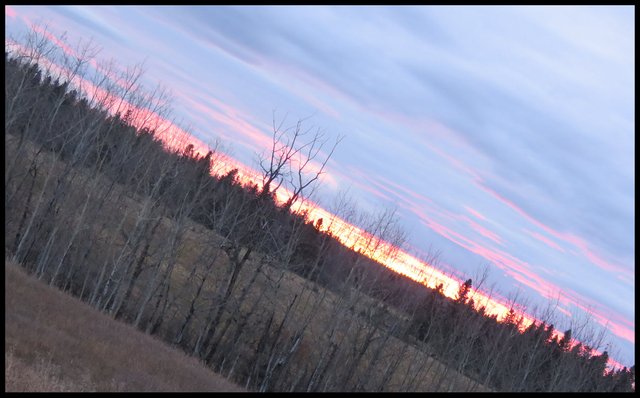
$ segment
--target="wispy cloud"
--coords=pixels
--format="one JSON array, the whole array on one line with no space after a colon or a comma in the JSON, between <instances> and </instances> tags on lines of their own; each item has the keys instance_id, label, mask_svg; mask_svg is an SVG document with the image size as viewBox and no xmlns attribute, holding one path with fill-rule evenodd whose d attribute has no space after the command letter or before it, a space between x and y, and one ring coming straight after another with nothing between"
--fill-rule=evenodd
<instances>
[{"instance_id":1,"label":"wispy cloud","mask_svg":"<svg viewBox=\"0 0 640 398\"><path fill-rule=\"evenodd\" d=\"M566 251L561 247L557 244L557 243L546 237L536 232L528 230L529 229L523 229L524 232L536 239L555 249L564 253Z\"/></svg>"},{"instance_id":2,"label":"wispy cloud","mask_svg":"<svg viewBox=\"0 0 640 398\"><path fill-rule=\"evenodd\" d=\"M13 19L15 19L17 15L15 9L10 6L6 5L5 8L5 15Z\"/></svg>"}]
</instances>

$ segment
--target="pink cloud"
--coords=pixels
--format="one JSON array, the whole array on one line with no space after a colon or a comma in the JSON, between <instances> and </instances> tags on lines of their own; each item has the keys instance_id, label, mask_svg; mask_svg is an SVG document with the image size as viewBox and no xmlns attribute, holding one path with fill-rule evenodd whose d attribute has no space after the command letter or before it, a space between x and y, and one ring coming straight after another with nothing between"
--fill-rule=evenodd
<instances>
[{"instance_id":1,"label":"pink cloud","mask_svg":"<svg viewBox=\"0 0 640 398\"><path fill-rule=\"evenodd\" d=\"M610 329L614 334L623 338L634 344L635 344L635 326L626 320L622 320L622 324L618 322L609 322Z\"/></svg>"},{"instance_id":2,"label":"pink cloud","mask_svg":"<svg viewBox=\"0 0 640 398\"><path fill-rule=\"evenodd\" d=\"M572 313L567 310L559 306L555 307L566 316L570 318L572 317Z\"/></svg>"},{"instance_id":3,"label":"pink cloud","mask_svg":"<svg viewBox=\"0 0 640 398\"><path fill-rule=\"evenodd\" d=\"M369 109L363 108L361 104L355 100L339 88L313 74L287 63L280 63L276 60L263 60L269 62L274 69L280 71L287 76L292 76L298 79L320 91L328 94L332 99L350 103L362 109L370 111ZM329 113L333 115L335 114L339 115L336 111L327 109ZM289 81L292 79L286 79Z\"/></svg>"},{"instance_id":4,"label":"pink cloud","mask_svg":"<svg viewBox=\"0 0 640 398\"><path fill-rule=\"evenodd\" d=\"M385 200L389 202L393 202L399 198L400 196L396 190L392 189L386 184L382 183L377 180L381 177L361 170L358 168L351 166L347 166L347 171L345 176L351 184L353 184L362 190L370 193L377 198Z\"/></svg>"},{"instance_id":5,"label":"pink cloud","mask_svg":"<svg viewBox=\"0 0 640 398\"><path fill-rule=\"evenodd\" d=\"M371 183L376 185L383 190L391 191L402 199L409 204L402 206L417 214L422 213L422 208L433 204L432 200L382 177L376 177L384 182L383 184L371 179ZM504 240L496 233L484 227L465 216L452 213L443 209L437 210L434 206L429 206L431 211L451 220L461 220L468 224L474 231L500 245L504 247ZM412 197L420 202L418 203L409 201L406 196ZM475 215L484 220L487 218L476 212ZM397 191L401 191L404 195L399 195ZM394 188L391 190L390 187Z\"/></svg>"},{"instance_id":6,"label":"pink cloud","mask_svg":"<svg viewBox=\"0 0 640 398\"><path fill-rule=\"evenodd\" d=\"M476 210L465 205L463 207L471 214L480 219L484 221L487 221L488 219L486 217Z\"/></svg>"},{"instance_id":7,"label":"pink cloud","mask_svg":"<svg viewBox=\"0 0 640 398\"><path fill-rule=\"evenodd\" d=\"M430 149L449 162L452 166L466 174L476 181L482 181L482 179L478 173L475 170L468 166L458 159L448 154L444 151L431 144L426 144Z\"/></svg>"},{"instance_id":8,"label":"pink cloud","mask_svg":"<svg viewBox=\"0 0 640 398\"><path fill-rule=\"evenodd\" d=\"M593 264L607 271L621 273L628 277L633 277L633 271L619 265L608 262L589 248L588 243L583 239L573 234L560 232L544 224L527 213L515 204L497 193L480 182L475 180L477 186L511 208L522 216L527 220L551 235L561 240L572 244L580 249L583 255L589 259Z\"/></svg>"},{"instance_id":9,"label":"pink cloud","mask_svg":"<svg viewBox=\"0 0 640 398\"><path fill-rule=\"evenodd\" d=\"M471 227L473 229L480 234L485 237L499 244L499 245L504 246L504 241L500 236L493 232L482 226L465 216L461 216L461 218L468 223Z\"/></svg>"},{"instance_id":10,"label":"pink cloud","mask_svg":"<svg viewBox=\"0 0 640 398\"><path fill-rule=\"evenodd\" d=\"M385 200L391 202L394 200L392 197L387 194L385 190L378 189L372 184L368 181L362 181L362 178L349 178L349 182L353 184L362 190L368 192L374 196Z\"/></svg>"},{"instance_id":11,"label":"pink cloud","mask_svg":"<svg viewBox=\"0 0 640 398\"><path fill-rule=\"evenodd\" d=\"M248 139L241 141L248 142L251 147L258 152L271 151L273 142L273 138L271 134L267 134L256 127L247 120L251 118L247 114L211 96L201 97L197 99L190 96L178 94L183 101L206 118L227 126L232 131L243 135ZM321 163L314 159L308 159L302 151L291 159L291 165L293 170L304 168L304 173L309 177L320 173L320 181L328 184L335 189L338 185L336 179L331 175L326 167L323 169ZM323 156L320 152L318 156Z\"/></svg>"},{"instance_id":12,"label":"pink cloud","mask_svg":"<svg viewBox=\"0 0 640 398\"><path fill-rule=\"evenodd\" d=\"M423 204L428 204L433 203L431 199L408 188L398 183L384 177L379 174L373 175L359 170L351 166L349 170L352 175L354 174L358 176L358 178L365 179L368 183L377 187L381 193L383 191L401 200L412 203L418 207ZM411 201L413 200L417 201L417 203Z\"/></svg>"},{"instance_id":13,"label":"pink cloud","mask_svg":"<svg viewBox=\"0 0 640 398\"><path fill-rule=\"evenodd\" d=\"M544 243L550 247L555 249L564 253L565 251L564 249L559 246L559 245L548 238L538 233L523 228L522 230L529 235L538 240Z\"/></svg>"},{"instance_id":14,"label":"pink cloud","mask_svg":"<svg viewBox=\"0 0 640 398\"><path fill-rule=\"evenodd\" d=\"M396 125L403 125L412 131L417 132L422 144L436 152L451 163L455 167L467 173L476 179L480 176L472 169L459 160L449 155L434 146L434 141L442 142L446 141L458 147L471 152L478 153L474 146L470 143L466 136L434 119L430 119L425 117L410 117L405 114L388 109L376 109L375 112L368 108L360 107L364 110L375 115L377 117L381 117Z\"/></svg>"},{"instance_id":15,"label":"pink cloud","mask_svg":"<svg viewBox=\"0 0 640 398\"><path fill-rule=\"evenodd\" d=\"M183 101L187 102L189 106L193 108L210 119L227 126L232 131L246 137L248 142L258 151L267 149L271 147L272 142L271 138L237 115L237 111L227 105L218 107L222 111L219 111L208 105L193 99L186 95L179 95Z\"/></svg>"},{"instance_id":16,"label":"pink cloud","mask_svg":"<svg viewBox=\"0 0 640 398\"><path fill-rule=\"evenodd\" d=\"M586 298L576 294L577 298L569 300L572 305L574 305L593 317L598 323L605 326L614 334L634 344L635 344L635 327L634 322L627 319L622 315L610 309L603 310L599 309L599 305Z\"/></svg>"},{"instance_id":17,"label":"pink cloud","mask_svg":"<svg viewBox=\"0 0 640 398\"><path fill-rule=\"evenodd\" d=\"M13 19L15 19L17 16L17 12L10 6L6 5L5 8L5 15Z\"/></svg>"},{"instance_id":18,"label":"pink cloud","mask_svg":"<svg viewBox=\"0 0 640 398\"><path fill-rule=\"evenodd\" d=\"M498 249L487 247L435 221L427 216L423 213L419 213L421 219L425 225L444 237L473 253L480 255L508 273L514 279L537 292L546 298L553 298L553 292L562 290L560 287L548 281L547 281L530 270L534 268L526 262L515 257L510 254Z\"/></svg>"}]
</instances>

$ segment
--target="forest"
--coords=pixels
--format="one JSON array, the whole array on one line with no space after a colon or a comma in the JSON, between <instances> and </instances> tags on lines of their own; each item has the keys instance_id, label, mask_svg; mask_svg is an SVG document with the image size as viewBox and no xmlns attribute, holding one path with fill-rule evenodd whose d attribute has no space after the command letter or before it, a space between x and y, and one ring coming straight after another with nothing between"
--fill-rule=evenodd
<instances>
[{"instance_id":1,"label":"forest","mask_svg":"<svg viewBox=\"0 0 640 398\"><path fill-rule=\"evenodd\" d=\"M238 169L219 173L226 155L218 146L198 155L188 136L173 137L168 147L162 125L138 123L150 112L170 118L169 102L163 90L147 90L140 84L141 69L135 68L99 74L90 72L97 53L90 47L79 48L72 55L60 49L34 30L18 45L5 45L5 255L37 278L201 360L218 373L253 391L572 391L635 392L635 368L607 369L608 353L593 354L604 347L603 335L594 332L588 323L576 324L559 339L555 336L552 310L538 317L543 320L525 328L514 310L502 321L475 308L470 290L484 281L467 279L453 300L442 295L442 285L433 290L396 273L345 245L318 225L329 220L308 221L304 214L290 211L294 202L310 195L323 169L308 172L303 163L293 161L300 152L324 166L335 147L319 134L305 129L302 120L290 128L274 125L272 150L259 164L264 184L247 184L238 177ZM405 238L391 210L373 216L359 213L356 204L346 198L337 198L333 213L370 233L369 250L384 250L381 241L401 245ZM275 195L285 184L295 196L281 204Z\"/></svg>"}]
</instances>

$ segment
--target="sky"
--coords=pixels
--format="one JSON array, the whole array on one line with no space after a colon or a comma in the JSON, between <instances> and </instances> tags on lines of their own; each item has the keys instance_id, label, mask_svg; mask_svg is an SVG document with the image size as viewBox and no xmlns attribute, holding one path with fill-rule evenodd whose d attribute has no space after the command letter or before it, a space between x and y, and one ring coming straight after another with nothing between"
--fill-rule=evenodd
<instances>
[{"instance_id":1,"label":"sky","mask_svg":"<svg viewBox=\"0 0 640 398\"><path fill-rule=\"evenodd\" d=\"M17 36L34 23L44 22L55 37L65 34L70 43L90 39L101 48L100 59L113 59L121 69L144 62L144 84L151 88L160 83L173 93L173 114L188 123L193 136L212 146L218 139L233 158L256 169L258 156L269 149L274 118L288 127L303 117L307 127L321 130L330 138L344 137L331 158L314 200L327 209L338 195L347 191L362 212L376 213L383 209L397 209L398 221L409 237L406 248L413 253L441 251L440 267L464 280L488 268L489 282L504 298L517 297L532 307L543 307L550 302L558 304L557 328L568 327L590 315L596 327L607 327L611 355L627 366L635 364L635 261L634 158L635 9L631 7L460 7L433 6L369 7L264 6L259 7L5 6L6 37Z\"/></svg>"}]
</instances>

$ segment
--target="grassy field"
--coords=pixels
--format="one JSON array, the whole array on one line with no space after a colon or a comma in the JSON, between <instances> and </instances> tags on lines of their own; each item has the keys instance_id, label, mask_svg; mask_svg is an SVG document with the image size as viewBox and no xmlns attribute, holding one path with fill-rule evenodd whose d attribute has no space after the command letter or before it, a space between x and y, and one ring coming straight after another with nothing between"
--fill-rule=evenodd
<instances>
[{"instance_id":1,"label":"grassy field","mask_svg":"<svg viewBox=\"0 0 640 398\"><path fill-rule=\"evenodd\" d=\"M238 392L243 389L214 373L198 361L154 338L100 313L82 302L27 275L20 267L5 260L5 391L23 392L32 391L186 391Z\"/></svg>"}]
</instances>

